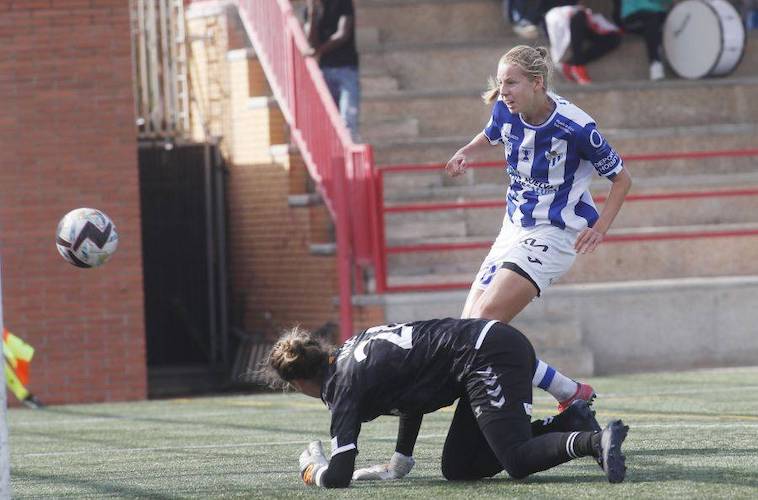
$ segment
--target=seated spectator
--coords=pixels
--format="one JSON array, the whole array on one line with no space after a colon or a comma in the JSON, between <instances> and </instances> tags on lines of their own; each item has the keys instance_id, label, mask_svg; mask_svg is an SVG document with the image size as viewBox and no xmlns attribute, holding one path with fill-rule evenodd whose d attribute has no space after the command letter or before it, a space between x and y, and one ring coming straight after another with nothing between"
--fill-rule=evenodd
<instances>
[{"instance_id":1,"label":"seated spectator","mask_svg":"<svg viewBox=\"0 0 758 500\"><path fill-rule=\"evenodd\" d=\"M661 55L663 28L667 13L672 4L673 0L621 0L621 19L624 30L631 33L642 35L645 41L648 60L650 66L649 75L651 80L658 80L663 79L665 75Z\"/></svg>"},{"instance_id":2,"label":"seated spectator","mask_svg":"<svg viewBox=\"0 0 758 500\"><path fill-rule=\"evenodd\" d=\"M556 66L561 66L563 75L570 81L584 85L592 83L588 74L585 66L616 48L621 40L620 30L617 26L600 14L580 5L556 7L547 12L545 16L545 22L550 44L551 58Z\"/></svg>"}]
</instances>

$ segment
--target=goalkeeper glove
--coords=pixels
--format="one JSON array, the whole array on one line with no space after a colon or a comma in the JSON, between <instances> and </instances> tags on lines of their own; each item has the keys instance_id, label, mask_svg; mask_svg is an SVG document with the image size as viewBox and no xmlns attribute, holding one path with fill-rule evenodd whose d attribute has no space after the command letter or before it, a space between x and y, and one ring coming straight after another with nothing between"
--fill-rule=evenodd
<instances>
[{"instance_id":1,"label":"goalkeeper glove","mask_svg":"<svg viewBox=\"0 0 758 500\"><path fill-rule=\"evenodd\" d=\"M411 457L395 452L387 464L380 464L370 467L356 470L353 474L353 480L385 480L398 479L402 478L408 474L415 464L415 460Z\"/></svg>"},{"instance_id":2,"label":"goalkeeper glove","mask_svg":"<svg viewBox=\"0 0 758 500\"><path fill-rule=\"evenodd\" d=\"M316 484L316 476L317 472L328 467L328 462L325 456L321 441L317 440L310 443L306 449L301 454L299 458L299 468L301 477L306 485L312 485Z\"/></svg>"}]
</instances>

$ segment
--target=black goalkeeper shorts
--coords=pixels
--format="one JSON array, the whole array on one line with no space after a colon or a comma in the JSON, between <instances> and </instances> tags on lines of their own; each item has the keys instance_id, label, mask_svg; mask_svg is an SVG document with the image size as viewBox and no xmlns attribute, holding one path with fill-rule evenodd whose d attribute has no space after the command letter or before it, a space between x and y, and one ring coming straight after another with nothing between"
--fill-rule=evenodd
<instances>
[{"instance_id":1,"label":"black goalkeeper shorts","mask_svg":"<svg viewBox=\"0 0 758 500\"><path fill-rule=\"evenodd\" d=\"M519 438L528 439L531 433L530 426L532 407L532 380L536 365L536 355L533 347L527 338L515 328L498 322L489 329L473 360L470 371L464 381L466 394L479 427L483 429L495 422L510 427Z\"/></svg>"}]
</instances>

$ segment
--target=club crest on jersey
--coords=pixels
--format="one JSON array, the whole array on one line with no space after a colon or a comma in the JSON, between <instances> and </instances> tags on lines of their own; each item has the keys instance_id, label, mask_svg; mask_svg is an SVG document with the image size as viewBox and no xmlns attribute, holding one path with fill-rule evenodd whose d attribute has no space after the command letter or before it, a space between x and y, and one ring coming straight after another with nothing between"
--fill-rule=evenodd
<instances>
[{"instance_id":1,"label":"club crest on jersey","mask_svg":"<svg viewBox=\"0 0 758 500\"><path fill-rule=\"evenodd\" d=\"M548 151L544 153L550 167L554 167L556 165L560 162L563 155L558 151Z\"/></svg>"}]
</instances>

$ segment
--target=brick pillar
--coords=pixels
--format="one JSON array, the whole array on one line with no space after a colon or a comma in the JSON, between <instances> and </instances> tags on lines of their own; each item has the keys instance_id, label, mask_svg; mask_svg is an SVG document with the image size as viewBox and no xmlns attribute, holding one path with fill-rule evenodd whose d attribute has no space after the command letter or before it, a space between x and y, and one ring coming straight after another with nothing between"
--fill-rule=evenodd
<instances>
[{"instance_id":1,"label":"brick pillar","mask_svg":"<svg viewBox=\"0 0 758 500\"><path fill-rule=\"evenodd\" d=\"M0 250L2 254L3 301L6 327L35 346L30 389L46 403L64 403L142 399L146 394L146 378L139 193L131 66L131 47L128 2L121 0L58 0L12 1L0 1L0 146L4 160L0 173ZM114 220L120 235L119 251L104 268L80 269L67 264L55 251L54 232L59 219L69 210L84 206L102 209Z\"/></svg>"}]
</instances>

